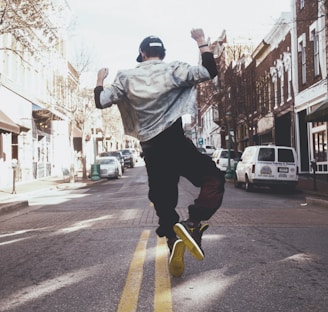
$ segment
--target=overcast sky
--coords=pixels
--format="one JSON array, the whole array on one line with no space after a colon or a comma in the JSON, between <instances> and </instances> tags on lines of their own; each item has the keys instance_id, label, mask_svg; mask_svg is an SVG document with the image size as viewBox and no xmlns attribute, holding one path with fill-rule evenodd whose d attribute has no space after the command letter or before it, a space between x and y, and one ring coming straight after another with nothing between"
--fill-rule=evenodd
<instances>
[{"instance_id":1,"label":"overcast sky","mask_svg":"<svg viewBox=\"0 0 328 312\"><path fill-rule=\"evenodd\" d=\"M130 68L135 66L140 42L148 35L157 35L162 39L167 50L165 61L180 60L193 64L197 64L198 56L198 50L196 44L190 36L190 29L200 27L204 29L205 35L213 41L217 39L225 28L228 42L239 41L252 41L256 47L274 25L276 21L284 11L290 11L290 0L202 0L198 1L184 0L167 0L163 1L145 0L94 0L90 1L72 0L67 0L75 16L76 22L75 30L70 41L75 43L82 41L91 49L95 68L106 66L110 69L109 79L114 77L118 69Z\"/></svg>"}]
</instances>

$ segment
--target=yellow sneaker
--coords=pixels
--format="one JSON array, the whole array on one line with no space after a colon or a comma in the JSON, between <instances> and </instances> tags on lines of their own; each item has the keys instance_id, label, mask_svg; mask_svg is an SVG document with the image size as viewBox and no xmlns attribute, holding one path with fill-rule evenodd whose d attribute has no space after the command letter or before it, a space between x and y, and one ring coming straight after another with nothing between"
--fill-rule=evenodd
<instances>
[{"instance_id":1,"label":"yellow sneaker","mask_svg":"<svg viewBox=\"0 0 328 312\"><path fill-rule=\"evenodd\" d=\"M198 260L203 260L204 258L204 253L201 247L201 238L203 233L208 227L208 225L206 224L202 226L201 224L197 224L196 227L194 224L187 220L188 221L182 221L178 223L175 224L173 228L178 237L183 240L184 243L190 252L192 256Z\"/></svg>"},{"instance_id":2,"label":"yellow sneaker","mask_svg":"<svg viewBox=\"0 0 328 312\"><path fill-rule=\"evenodd\" d=\"M184 272L184 259L185 245L181 239L177 239L174 243L172 247L170 256L169 261L169 271L173 277L180 277Z\"/></svg>"}]
</instances>

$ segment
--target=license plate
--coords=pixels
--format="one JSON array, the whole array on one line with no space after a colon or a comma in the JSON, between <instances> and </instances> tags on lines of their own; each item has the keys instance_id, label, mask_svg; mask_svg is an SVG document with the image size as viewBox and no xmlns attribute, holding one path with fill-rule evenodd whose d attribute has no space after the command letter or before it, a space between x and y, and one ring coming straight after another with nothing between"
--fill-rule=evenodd
<instances>
[{"instance_id":1,"label":"license plate","mask_svg":"<svg viewBox=\"0 0 328 312\"><path fill-rule=\"evenodd\" d=\"M289 168L287 167L278 167L278 172L283 173L288 173L289 172Z\"/></svg>"}]
</instances>

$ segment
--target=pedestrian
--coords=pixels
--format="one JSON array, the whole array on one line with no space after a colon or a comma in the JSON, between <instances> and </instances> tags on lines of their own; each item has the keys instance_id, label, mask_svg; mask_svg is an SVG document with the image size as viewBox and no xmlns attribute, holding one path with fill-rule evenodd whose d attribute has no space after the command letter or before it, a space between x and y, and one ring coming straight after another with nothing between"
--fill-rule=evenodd
<instances>
[{"instance_id":1,"label":"pedestrian","mask_svg":"<svg viewBox=\"0 0 328 312\"><path fill-rule=\"evenodd\" d=\"M121 115L125 133L138 138L142 149L148 176L149 191L148 196L154 207L159 220L159 225L156 232L159 237L166 237L168 246L170 250L169 269L172 276L181 276L184 271L184 252L186 247L196 259L201 260L205 257L201 245L201 238L208 225L200 222L210 219L220 206L223 198L225 181L223 173L216 166L209 156L200 153L194 144L184 134L182 123L182 116L186 114L194 114L196 109L196 84L214 78L217 74L216 64L212 53L207 43L202 29L192 29L191 35L198 45L202 60L202 65L194 66L178 61L167 63L163 61L166 51L162 40L155 36L149 36L141 42L137 59L140 64L133 69L119 70L113 82L109 87L103 88L104 81L108 74L108 68L103 68L98 71L97 82L94 92L96 108L103 109L117 103ZM178 185L180 177L184 177L200 189L199 197L188 208L189 218L182 222L176 210L178 199Z\"/></svg>"}]
</instances>

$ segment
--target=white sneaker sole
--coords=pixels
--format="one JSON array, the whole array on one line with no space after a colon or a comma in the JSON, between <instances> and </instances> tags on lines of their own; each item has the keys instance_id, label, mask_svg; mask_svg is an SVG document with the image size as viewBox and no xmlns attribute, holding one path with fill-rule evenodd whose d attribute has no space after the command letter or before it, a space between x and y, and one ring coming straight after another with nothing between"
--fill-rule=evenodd
<instances>
[{"instance_id":1,"label":"white sneaker sole","mask_svg":"<svg viewBox=\"0 0 328 312\"><path fill-rule=\"evenodd\" d=\"M203 260L204 258L204 254L201 249L196 242L192 237L187 230L182 224L178 223L176 223L173 228L178 237L182 240L188 249L192 256L198 260Z\"/></svg>"},{"instance_id":2,"label":"white sneaker sole","mask_svg":"<svg viewBox=\"0 0 328 312\"><path fill-rule=\"evenodd\" d=\"M184 272L184 259L185 245L181 239L178 239L174 244L173 246L171 255L169 261L169 270L172 276L176 277L180 277Z\"/></svg>"}]
</instances>

